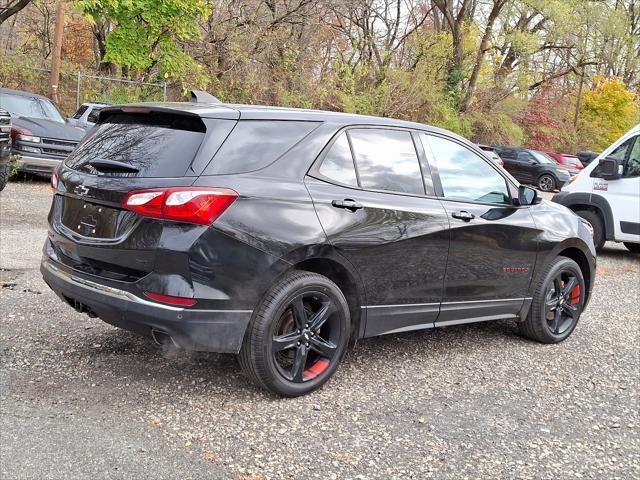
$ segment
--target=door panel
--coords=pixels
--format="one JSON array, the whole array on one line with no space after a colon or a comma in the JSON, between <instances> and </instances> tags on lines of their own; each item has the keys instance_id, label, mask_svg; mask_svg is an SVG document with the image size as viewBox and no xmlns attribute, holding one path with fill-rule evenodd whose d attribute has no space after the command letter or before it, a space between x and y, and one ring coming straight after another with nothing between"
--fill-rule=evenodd
<instances>
[{"instance_id":1,"label":"door panel","mask_svg":"<svg viewBox=\"0 0 640 480\"><path fill-rule=\"evenodd\" d=\"M437 324L466 319L476 321L512 317L518 313L528 292L531 274L534 269L537 251L536 228L528 208L446 201L442 203L450 216L451 234L451 245L448 259L441 312ZM475 217L467 221L452 217L455 213L464 210Z\"/></svg>"},{"instance_id":2,"label":"door panel","mask_svg":"<svg viewBox=\"0 0 640 480\"><path fill-rule=\"evenodd\" d=\"M436 325L514 317L520 310L528 290L537 252L537 231L528 207L516 207L512 204L509 184L500 171L483 157L460 142L443 136L420 134L441 191L443 205L449 218L451 242L447 264L441 310Z\"/></svg>"},{"instance_id":3,"label":"door panel","mask_svg":"<svg viewBox=\"0 0 640 480\"><path fill-rule=\"evenodd\" d=\"M307 177L306 184L313 200L321 223L331 244L357 268L365 285L367 322L365 337L432 326L438 314L441 299L447 254L449 247L449 225L444 208L438 199L352 189ZM349 199L363 207L356 210L337 207L333 204Z\"/></svg>"}]
</instances>

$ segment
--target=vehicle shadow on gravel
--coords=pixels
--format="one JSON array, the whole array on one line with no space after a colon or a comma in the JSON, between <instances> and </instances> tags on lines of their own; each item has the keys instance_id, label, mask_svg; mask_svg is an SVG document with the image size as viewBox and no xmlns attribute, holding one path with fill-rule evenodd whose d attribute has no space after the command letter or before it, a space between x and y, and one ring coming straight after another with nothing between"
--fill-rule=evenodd
<instances>
[{"instance_id":1,"label":"vehicle shadow on gravel","mask_svg":"<svg viewBox=\"0 0 640 480\"><path fill-rule=\"evenodd\" d=\"M186 394L192 389L197 393L237 399L258 394L267 398L277 398L263 391L249 381L242 373L234 355L187 351L176 348L156 345L149 339L124 330L110 328L73 337L64 337L71 342L54 347L66 351L72 364L79 362L91 364L93 382L119 384L126 381L128 385L148 389L151 378L154 388L170 388L178 384L181 391ZM372 369L398 369L409 368L417 362L436 365L440 358L460 355L466 358L470 352L482 353L477 350L504 348L506 341L516 343L525 342L518 334L512 321L482 323L389 335L361 340L345 357L340 370L365 375ZM342 375L338 375L332 383L341 381Z\"/></svg>"}]
</instances>

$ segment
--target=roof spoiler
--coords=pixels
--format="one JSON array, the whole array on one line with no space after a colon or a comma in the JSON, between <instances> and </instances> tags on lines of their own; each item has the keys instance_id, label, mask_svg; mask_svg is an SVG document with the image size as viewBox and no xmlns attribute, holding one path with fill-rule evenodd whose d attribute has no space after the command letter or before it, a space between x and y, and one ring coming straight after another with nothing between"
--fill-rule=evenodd
<instances>
[{"instance_id":1,"label":"roof spoiler","mask_svg":"<svg viewBox=\"0 0 640 480\"><path fill-rule=\"evenodd\" d=\"M209 93L205 91L197 90L191 90L191 102L196 103L213 103L217 104L222 103L219 99Z\"/></svg>"}]
</instances>

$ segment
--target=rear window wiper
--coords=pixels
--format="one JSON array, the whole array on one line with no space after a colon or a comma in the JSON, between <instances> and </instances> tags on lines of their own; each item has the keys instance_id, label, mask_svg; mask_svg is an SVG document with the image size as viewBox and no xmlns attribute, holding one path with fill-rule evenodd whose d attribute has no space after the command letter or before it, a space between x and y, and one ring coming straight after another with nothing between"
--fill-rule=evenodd
<instances>
[{"instance_id":1,"label":"rear window wiper","mask_svg":"<svg viewBox=\"0 0 640 480\"><path fill-rule=\"evenodd\" d=\"M118 172L128 172L135 173L139 172L139 168L137 168L127 163L112 160L100 159L94 159L87 162L90 165L99 171Z\"/></svg>"}]
</instances>

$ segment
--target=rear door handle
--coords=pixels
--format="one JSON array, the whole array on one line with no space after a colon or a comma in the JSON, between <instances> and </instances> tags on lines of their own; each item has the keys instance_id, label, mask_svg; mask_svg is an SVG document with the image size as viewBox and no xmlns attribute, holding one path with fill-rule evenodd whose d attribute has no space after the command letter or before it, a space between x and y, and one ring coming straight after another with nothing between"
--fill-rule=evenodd
<instances>
[{"instance_id":1,"label":"rear door handle","mask_svg":"<svg viewBox=\"0 0 640 480\"><path fill-rule=\"evenodd\" d=\"M467 222L475 218L475 215L466 211L455 211L457 212L452 212L451 215L454 218L459 219Z\"/></svg>"},{"instance_id":2,"label":"rear door handle","mask_svg":"<svg viewBox=\"0 0 640 480\"><path fill-rule=\"evenodd\" d=\"M351 199L346 199L342 200L332 200L332 206L336 208L340 208L350 210L352 213L359 209L363 209L363 205Z\"/></svg>"}]
</instances>

